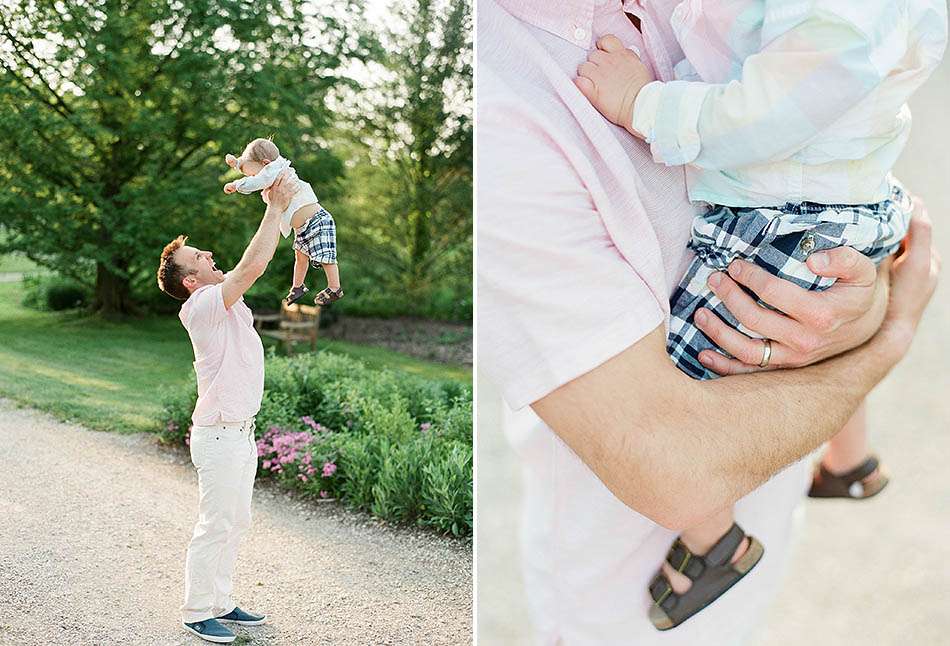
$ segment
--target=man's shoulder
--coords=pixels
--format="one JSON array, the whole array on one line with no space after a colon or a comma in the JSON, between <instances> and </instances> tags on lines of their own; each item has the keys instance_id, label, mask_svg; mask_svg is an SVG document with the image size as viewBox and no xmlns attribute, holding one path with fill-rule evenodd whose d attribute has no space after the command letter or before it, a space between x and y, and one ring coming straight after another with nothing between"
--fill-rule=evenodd
<instances>
[{"instance_id":1,"label":"man's shoulder","mask_svg":"<svg viewBox=\"0 0 950 646\"><path fill-rule=\"evenodd\" d=\"M203 286L194 291L182 305L178 316L186 328L206 319L214 317L218 308L225 310L222 287L223 283L218 283Z\"/></svg>"}]
</instances>

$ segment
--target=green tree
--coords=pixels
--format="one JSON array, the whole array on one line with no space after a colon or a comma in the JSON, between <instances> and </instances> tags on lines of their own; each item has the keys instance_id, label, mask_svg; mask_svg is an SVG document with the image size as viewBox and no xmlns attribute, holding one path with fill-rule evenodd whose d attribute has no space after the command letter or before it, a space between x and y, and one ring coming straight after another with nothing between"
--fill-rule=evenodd
<instances>
[{"instance_id":1,"label":"green tree","mask_svg":"<svg viewBox=\"0 0 950 646\"><path fill-rule=\"evenodd\" d=\"M472 201L472 69L471 6L467 0L457 2L422 0L410 0L397 9L381 39L387 54L377 83L360 94L351 108L356 115L356 130L363 146L357 153L370 161L356 164L348 185L353 191L350 217L359 223L354 242L368 258L374 259L381 278L394 289L406 288L410 297L422 300L435 287L453 277L467 284L467 293L471 293Z\"/></svg>"},{"instance_id":2,"label":"green tree","mask_svg":"<svg viewBox=\"0 0 950 646\"><path fill-rule=\"evenodd\" d=\"M333 117L323 100L328 91L348 82L336 72L352 60L365 57L374 49L352 1L323 10L299 0L51 0L26 0L0 12L0 138L4 143L5 164L0 169L0 226L5 237L0 251L21 250L39 264L94 285L96 309L107 315L133 310L133 283L151 281L162 243L184 231L213 241L236 231L245 236L261 203L221 198L220 189L226 170L222 154L238 150L251 138L270 134L316 186L333 184L343 167L321 143Z\"/></svg>"}]
</instances>

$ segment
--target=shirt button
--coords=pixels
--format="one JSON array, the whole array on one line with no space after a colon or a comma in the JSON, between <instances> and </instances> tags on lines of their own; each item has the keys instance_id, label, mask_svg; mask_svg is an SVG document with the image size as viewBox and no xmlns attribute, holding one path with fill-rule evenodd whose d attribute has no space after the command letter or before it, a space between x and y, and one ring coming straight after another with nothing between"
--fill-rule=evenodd
<instances>
[{"instance_id":1,"label":"shirt button","mask_svg":"<svg viewBox=\"0 0 950 646\"><path fill-rule=\"evenodd\" d=\"M574 37L576 41L583 42L587 42L587 31L584 29L579 27L574 30Z\"/></svg>"},{"instance_id":2,"label":"shirt button","mask_svg":"<svg viewBox=\"0 0 950 646\"><path fill-rule=\"evenodd\" d=\"M803 236L799 246L804 253L808 253L812 251L815 247L815 240L813 234L807 233L803 235Z\"/></svg>"}]
</instances>

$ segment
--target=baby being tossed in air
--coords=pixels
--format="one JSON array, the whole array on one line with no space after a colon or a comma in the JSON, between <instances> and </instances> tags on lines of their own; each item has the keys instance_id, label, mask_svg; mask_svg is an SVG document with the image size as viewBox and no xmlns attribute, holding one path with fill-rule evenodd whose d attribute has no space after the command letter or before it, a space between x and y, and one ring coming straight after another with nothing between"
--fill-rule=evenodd
<instances>
[{"instance_id":1,"label":"baby being tossed in air","mask_svg":"<svg viewBox=\"0 0 950 646\"><path fill-rule=\"evenodd\" d=\"M692 321L699 309L711 311L730 327L756 339L721 303L707 283L738 258L807 290L826 290L835 280L816 275L806 263L811 253L848 245L878 263L897 250L908 229L912 202L890 173L909 136L910 114L906 102L940 63L948 40L946 0L839 0L816 3L785 0L725 0L710 3L690 0L677 4L667 26L648 24L649 15L642 16L644 38L671 27L685 58L671 62L660 54L642 59L613 36L604 36L578 69L577 87L606 118L649 143L654 160L665 165L685 165L689 198L707 208L693 221L690 245L696 255L671 298L667 349L678 368L696 380L718 377L700 361L700 353L717 348ZM650 619L659 630L672 629L714 601L756 566L765 549L737 526L731 508L680 534L650 588ZM864 499L879 493L888 481L868 447L862 407L832 440L814 475L810 497ZM782 347L763 337L760 366L782 367ZM697 411L697 430L715 442L715 429L703 429L701 411Z\"/></svg>"},{"instance_id":2,"label":"baby being tossed in air","mask_svg":"<svg viewBox=\"0 0 950 646\"><path fill-rule=\"evenodd\" d=\"M297 301L309 291L304 284L309 265L324 269L327 277L327 288L318 293L315 299L317 305L326 305L343 297L337 261L335 221L330 213L320 205L310 184L296 178L298 189L281 218L280 231L285 238L294 230L294 246L296 258L292 286L285 300L288 305ZM247 194L269 188L284 170L293 169L290 161L280 156L278 148L270 139L259 138L250 142L239 158L228 153L225 163L241 172L246 177L224 185L224 192L230 194L236 192Z\"/></svg>"}]
</instances>

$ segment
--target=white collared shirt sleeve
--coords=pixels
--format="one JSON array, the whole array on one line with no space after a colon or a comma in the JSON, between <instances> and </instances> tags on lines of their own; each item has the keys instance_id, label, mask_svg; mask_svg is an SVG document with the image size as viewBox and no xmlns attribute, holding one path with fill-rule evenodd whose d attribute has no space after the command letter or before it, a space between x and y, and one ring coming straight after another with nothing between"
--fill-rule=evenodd
<instances>
[{"instance_id":1,"label":"white collared shirt sleeve","mask_svg":"<svg viewBox=\"0 0 950 646\"><path fill-rule=\"evenodd\" d=\"M731 169L789 158L869 94L898 63L906 50L907 35L893 30L907 31L908 26L896 24L884 35L871 18L884 15L883 2L852 3L860 7L846 7L839 2L807 3L773 0L766 3L766 14L776 16L773 21L789 28L762 37L773 36L764 48L744 60L740 80L719 84L678 81L650 83L642 89L635 102L632 128L645 136L656 162L668 165L690 164L708 169Z\"/></svg>"},{"instance_id":2,"label":"white collared shirt sleeve","mask_svg":"<svg viewBox=\"0 0 950 646\"><path fill-rule=\"evenodd\" d=\"M290 161L282 157L278 157L277 159L264 166L262 170L256 175L252 176L246 176L235 182L235 187L238 192L244 194L248 194L265 189L273 183L281 172L290 166Z\"/></svg>"}]
</instances>

